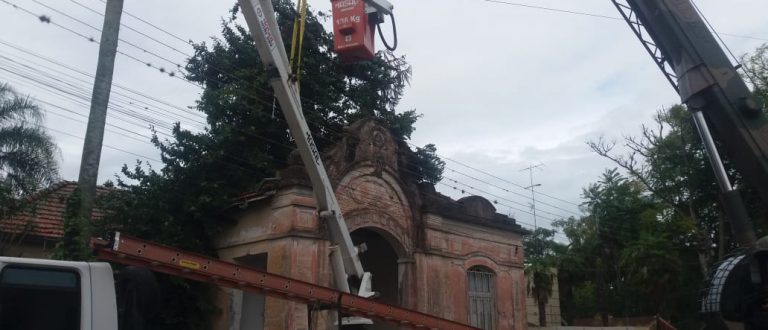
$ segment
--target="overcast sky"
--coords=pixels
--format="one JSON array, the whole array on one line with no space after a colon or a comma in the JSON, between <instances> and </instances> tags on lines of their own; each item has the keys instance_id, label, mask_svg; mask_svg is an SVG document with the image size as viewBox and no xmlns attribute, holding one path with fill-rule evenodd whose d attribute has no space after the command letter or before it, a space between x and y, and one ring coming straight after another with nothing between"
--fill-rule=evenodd
<instances>
[{"instance_id":1,"label":"overcast sky","mask_svg":"<svg viewBox=\"0 0 768 330\"><path fill-rule=\"evenodd\" d=\"M525 225L532 224L529 192L519 187L530 185L529 172L520 170L534 164L544 164L533 172L538 191L547 195L537 195L538 224L547 227L551 218L578 214L581 190L613 164L591 153L584 142L602 136L616 138L637 133L656 111L680 101L624 21L476 0L394 0L399 38L398 55L404 55L413 68L413 80L398 110L415 109L423 115L411 142L417 145L436 143L439 154L449 159L441 191L460 198L460 189L498 201L497 212L512 215ZM204 41L219 35L221 22L235 1L170 0L156 1L125 0L124 15L119 50L125 54L117 56L114 83L144 95L114 87L100 171L100 182L113 177L124 163L133 164L138 155L159 168L157 150L145 142L149 134L148 123L125 115L141 112L152 117L160 133L169 122L181 121L184 128L199 129L204 120L200 115L183 111L199 97L200 88L168 74L192 52L189 45L134 18L141 18L184 40ZM89 9L104 13L104 4L99 0L6 0L36 14L45 14L60 26L40 23L33 15L2 2L0 12L0 82L8 82L18 90L41 101L48 114L46 121L61 150L62 178L76 181L92 84L99 46L86 39L100 39L98 31L64 16L69 15L100 29L103 18ZM702 10L736 55L751 51L768 40L765 0L698 0ZM610 0L520 0L514 3L619 17ZM309 0L313 10L330 11L329 0ZM451 160L491 173L493 178ZM161 45L146 36L167 44ZM77 73L61 65L83 72Z\"/></svg>"}]
</instances>

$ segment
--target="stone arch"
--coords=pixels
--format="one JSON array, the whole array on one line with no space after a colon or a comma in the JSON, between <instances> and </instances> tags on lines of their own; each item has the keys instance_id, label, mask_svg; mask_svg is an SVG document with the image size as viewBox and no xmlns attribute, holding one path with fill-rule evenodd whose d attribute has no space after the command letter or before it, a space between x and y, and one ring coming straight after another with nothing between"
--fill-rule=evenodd
<instances>
[{"instance_id":1,"label":"stone arch","mask_svg":"<svg viewBox=\"0 0 768 330\"><path fill-rule=\"evenodd\" d=\"M371 205L388 206L397 205L405 210L410 209L410 204L405 194L402 189L397 175L393 173L387 168L379 172L375 166L369 162L364 162L347 172L339 182L336 189L336 194L342 197L349 197L359 204L367 203ZM372 192L381 193L389 193L388 199L383 201L374 200L370 197ZM373 184L381 189L374 191L366 191L362 189L361 184Z\"/></svg>"},{"instance_id":2,"label":"stone arch","mask_svg":"<svg viewBox=\"0 0 768 330\"><path fill-rule=\"evenodd\" d=\"M365 229L373 231L382 236L395 250L400 258L409 258L413 251L413 246L408 234L407 229L401 226L399 222L386 214L365 209L358 209L346 215L346 221L350 232L360 229Z\"/></svg>"},{"instance_id":3,"label":"stone arch","mask_svg":"<svg viewBox=\"0 0 768 330\"><path fill-rule=\"evenodd\" d=\"M464 269L468 270L474 267L481 267L486 268L496 274L499 272L499 267L497 263L490 257L484 254L478 253L474 253L467 258L464 263Z\"/></svg>"},{"instance_id":4,"label":"stone arch","mask_svg":"<svg viewBox=\"0 0 768 330\"><path fill-rule=\"evenodd\" d=\"M367 250L360 253L360 260L364 269L373 275L371 283L373 290L379 294L378 300L387 303L397 305L402 305L403 301L403 279L400 262L401 258L397 251L398 247L392 245L392 241L396 241L393 237L385 238L390 235L385 231L374 227L362 227L351 232L352 242L357 245L363 243L367 244ZM395 327L378 325L370 329L398 329ZM398 249L402 251L402 246Z\"/></svg>"},{"instance_id":5,"label":"stone arch","mask_svg":"<svg viewBox=\"0 0 768 330\"><path fill-rule=\"evenodd\" d=\"M390 173L389 169L379 170L373 165L368 163L363 163L348 172L339 182L336 189L336 194L350 230L366 227L372 227L385 232L384 237L394 238L397 242L393 246L403 246L402 257L412 252L413 240L413 218L410 208L410 204L396 176Z\"/></svg>"}]
</instances>

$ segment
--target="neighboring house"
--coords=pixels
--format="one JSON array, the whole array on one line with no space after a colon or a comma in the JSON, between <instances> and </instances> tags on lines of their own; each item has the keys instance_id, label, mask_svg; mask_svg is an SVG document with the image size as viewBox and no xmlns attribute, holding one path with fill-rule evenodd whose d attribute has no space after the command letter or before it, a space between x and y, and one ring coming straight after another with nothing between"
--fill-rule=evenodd
<instances>
[{"instance_id":1,"label":"neighboring house","mask_svg":"<svg viewBox=\"0 0 768 330\"><path fill-rule=\"evenodd\" d=\"M562 319L560 305L559 286L557 269L552 269L553 279L553 283L552 294L549 298L548 302L545 307L547 326L558 326L562 324ZM531 294L528 294L526 300L528 326L539 327L539 315L538 304L532 296Z\"/></svg>"},{"instance_id":2,"label":"neighboring house","mask_svg":"<svg viewBox=\"0 0 768 330\"><path fill-rule=\"evenodd\" d=\"M526 329L526 285L523 269L522 236L528 234L513 218L496 213L493 203L481 197L469 196L457 201L436 192L432 184L417 182L412 162L414 155L404 142L396 141L386 128L371 120L363 120L348 128L342 141L329 150L324 161L355 244L365 243L368 249L360 255L364 268L373 273L373 289L381 294L379 300L488 329ZM317 216L312 190L299 156L295 152L289 160L289 167L279 172L280 179L267 180L258 191L243 197L233 208L237 222L219 235L216 244L220 258L321 285L333 286L326 230ZM230 289L220 289L219 305L222 310L215 329L308 329L310 321L313 328L332 328L333 310L312 310L306 305ZM371 329L395 329L399 328L378 323Z\"/></svg>"},{"instance_id":3,"label":"neighboring house","mask_svg":"<svg viewBox=\"0 0 768 330\"><path fill-rule=\"evenodd\" d=\"M35 258L49 258L53 249L63 235L63 221L68 199L77 186L77 182L67 181L61 181L28 197L22 210L12 214L6 218L0 219L0 245L3 249L3 254L7 256ZM97 208L93 213L93 218L100 218L102 214ZM98 187L97 193L105 193L108 188Z\"/></svg>"}]
</instances>

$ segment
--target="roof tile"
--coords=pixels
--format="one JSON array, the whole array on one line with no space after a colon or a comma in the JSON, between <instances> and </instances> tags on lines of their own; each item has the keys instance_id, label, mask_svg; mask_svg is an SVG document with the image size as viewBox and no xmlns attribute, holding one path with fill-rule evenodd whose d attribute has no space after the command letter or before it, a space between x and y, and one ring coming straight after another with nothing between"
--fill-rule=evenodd
<instances>
[{"instance_id":1,"label":"roof tile","mask_svg":"<svg viewBox=\"0 0 768 330\"><path fill-rule=\"evenodd\" d=\"M40 191L28 198L28 204L30 207L17 213L12 215L8 218L0 220L0 232L13 233L19 234L26 232L25 234L42 238L53 239L57 240L61 238L63 234L63 223L67 200L70 196L77 186L77 182L69 181L62 181L52 185L46 189ZM92 213L94 219L103 218L103 211L95 209ZM101 194L110 190L101 186L97 188L97 194Z\"/></svg>"}]
</instances>

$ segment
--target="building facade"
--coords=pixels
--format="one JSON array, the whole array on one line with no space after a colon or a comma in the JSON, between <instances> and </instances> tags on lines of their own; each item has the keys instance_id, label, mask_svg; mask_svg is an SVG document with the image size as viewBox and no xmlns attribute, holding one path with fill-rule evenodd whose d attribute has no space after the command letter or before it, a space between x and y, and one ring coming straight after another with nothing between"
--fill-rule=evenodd
<instances>
[{"instance_id":1,"label":"building facade","mask_svg":"<svg viewBox=\"0 0 768 330\"><path fill-rule=\"evenodd\" d=\"M524 276L522 238L527 232L511 218L497 213L492 202L476 195L454 200L437 192L432 184L420 182L414 153L401 141L395 140L389 130L372 120L365 120L348 127L342 140L325 154L324 161L355 245L365 243L360 258L365 269L373 274L373 287L382 301L488 329L526 329L526 285ZM219 235L216 244L220 258L321 285L333 286L326 229L316 212L311 186L297 154L292 154L288 168L280 171L279 179L266 180L256 192L246 195L233 206L237 221ZM217 321L217 329L325 329L333 326L335 312L237 290L220 289L218 304L222 309ZM376 323L368 329L397 329L389 325Z\"/></svg>"}]
</instances>

